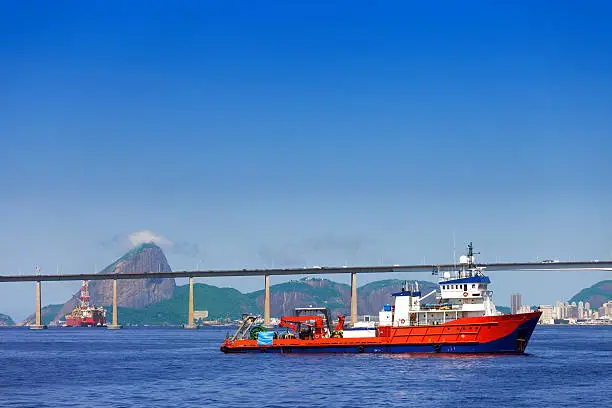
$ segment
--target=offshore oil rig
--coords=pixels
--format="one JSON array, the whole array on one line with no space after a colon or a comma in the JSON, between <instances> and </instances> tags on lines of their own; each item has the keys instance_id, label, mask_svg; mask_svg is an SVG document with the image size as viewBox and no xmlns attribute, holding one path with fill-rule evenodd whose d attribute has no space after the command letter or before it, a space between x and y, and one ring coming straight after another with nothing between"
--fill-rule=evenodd
<instances>
[{"instance_id":1,"label":"offshore oil rig","mask_svg":"<svg viewBox=\"0 0 612 408\"><path fill-rule=\"evenodd\" d=\"M80 296L80 304L77 305L73 311L66 315L66 319L64 327L101 327L106 326L106 312L102 306L97 307L90 305L90 297L88 287L88 281L83 279Z\"/></svg>"}]
</instances>

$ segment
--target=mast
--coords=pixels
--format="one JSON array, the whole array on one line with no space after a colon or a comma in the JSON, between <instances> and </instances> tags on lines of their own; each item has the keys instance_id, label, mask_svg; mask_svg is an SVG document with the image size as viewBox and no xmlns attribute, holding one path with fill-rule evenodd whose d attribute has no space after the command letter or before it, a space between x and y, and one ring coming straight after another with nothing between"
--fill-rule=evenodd
<instances>
[{"instance_id":1,"label":"mast","mask_svg":"<svg viewBox=\"0 0 612 408\"><path fill-rule=\"evenodd\" d=\"M467 247L468 249L467 258L468 256L468 268L472 268L476 267L475 256L476 255L481 253L477 252L474 252L473 249L473 244L474 243L470 242Z\"/></svg>"}]
</instances>

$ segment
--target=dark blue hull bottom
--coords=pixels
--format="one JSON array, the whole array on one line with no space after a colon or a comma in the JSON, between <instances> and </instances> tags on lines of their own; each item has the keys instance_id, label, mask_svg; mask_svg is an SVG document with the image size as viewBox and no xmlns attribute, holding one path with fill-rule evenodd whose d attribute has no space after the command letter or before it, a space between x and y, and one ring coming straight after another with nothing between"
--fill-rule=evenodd
<instances>
[{"instance_id":1,"label":"dark blue hull bottom","mask_svg":"<svg viewBox=\"0 0 612 408\"><path fill-rule=\"evenodd\" d=\"M337 346L264 346L257 348L221 348L221 351L228 353L291 353L295 354L304 353L387 353L435 353L468 354L480 353L485 354L522 354L537 323L537 319L523 323L517 330L507 336L490 342L482 343L436 344L367 345Z\"/></svg>"}]
</instances>

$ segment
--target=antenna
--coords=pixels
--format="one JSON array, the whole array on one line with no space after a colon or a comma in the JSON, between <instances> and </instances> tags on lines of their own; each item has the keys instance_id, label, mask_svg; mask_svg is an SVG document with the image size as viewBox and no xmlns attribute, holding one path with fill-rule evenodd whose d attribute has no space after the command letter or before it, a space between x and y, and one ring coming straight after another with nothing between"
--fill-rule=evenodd
<instances>
[{"instance_id":1,"label":"antenna","mask_svg":"<svg viewBox=\"0 0 612 408\"><path fill-rule=\"evenodd\" d=\"M453 266L455 270L456 268L456 242L455 231L453 231Z\"/></svg>"}]
</instances>

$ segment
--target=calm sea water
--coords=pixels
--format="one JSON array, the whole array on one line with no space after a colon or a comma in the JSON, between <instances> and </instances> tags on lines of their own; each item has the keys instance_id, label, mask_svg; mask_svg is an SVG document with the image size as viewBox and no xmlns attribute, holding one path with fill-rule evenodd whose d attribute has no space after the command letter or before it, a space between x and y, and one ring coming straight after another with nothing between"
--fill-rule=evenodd
<instances>
[{"instance_id":1,"label":"calm sea water","mask_svg":"<svg viewBox=\"0 0 612 408\"><path fill-rule=\"evenodd\" d=\"M104 329L52 329L36 332L23 329L0 329L0 406L5 407L305 407L384 407L399 406L440 407L612 407L612 327L537 327L525 356L304 355L253 354L247 355L225 355L218 351L226 331L219 329L184 330L177 328L149 328L108 331Z\"/></svg>"}]
</instances>

